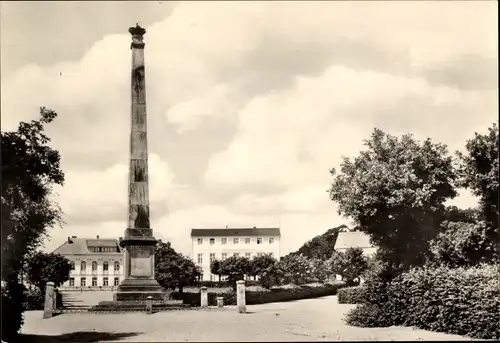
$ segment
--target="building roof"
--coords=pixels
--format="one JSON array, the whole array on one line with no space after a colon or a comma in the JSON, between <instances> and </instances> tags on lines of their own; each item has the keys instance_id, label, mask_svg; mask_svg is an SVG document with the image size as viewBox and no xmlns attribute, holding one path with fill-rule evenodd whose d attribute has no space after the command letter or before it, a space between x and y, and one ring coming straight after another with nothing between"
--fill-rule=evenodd
<instances>
[{"instance_id":1,"label":"building roof","mask_svg":"<svg viewBox=\"0 0 500 343\"><path fill-rule=\"evenodd\" d=\"M371 248L376 247L370 243L370 237L363 232L359 231L355 231L353 232L339 232L334 249L343 249L354 248L358 247L359 248Z\"/></svg>"},{"instance_id":2,"label":"building roof","mask_svg":"<svg viewBox=\"0 0 500 343\"><path fill-rule=\"evenodd\" d=\"M234 236L280 236L280 228L257 228L252 228L218 228L196 229L192 228L191 233L191 237L205 237L209 236L213 237Z\"/></svg>"},{"instance_id":3,"label":"building roof","mask_svg":"<svg viewBox=\"0 0 500 343\"><path fill-rule=\"evenodd\" d=\"M119 241L116 239L102 238L98 239L94 238L85 238L69 237L66 241L54 251L54 253L64 255L73 255L96 254L101 254L105 252L94 252L89 249L89 247L117 247L121 249L119 246ZM106 252L106 254L121 254L121 252Z\"/></svg>"}]
</instances>

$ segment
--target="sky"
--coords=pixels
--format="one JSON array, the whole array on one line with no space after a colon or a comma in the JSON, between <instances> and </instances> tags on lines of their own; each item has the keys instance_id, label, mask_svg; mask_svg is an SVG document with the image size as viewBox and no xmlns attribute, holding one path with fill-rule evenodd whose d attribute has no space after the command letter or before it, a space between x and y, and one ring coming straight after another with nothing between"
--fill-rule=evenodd
<instances>
[{"instance_id":1,"label":"sky","mask_svg":"<svg viewBox=\"0 0 500 343\"><path fill-rule=\"evenodd\" d=\"M294 250L313 237L333 227L352 222L340 216L327 191L332 181L329 169L339 167L342 156L355 157L375 127L394 135L411 132L419 139L430 138L448 145L451 152L462 148L475 131L484 132L498 117L498 2L486 1L278 2L15 2L1 2L1 95L2 131L15 129L19 122L38 118L40 105L57 111L58 117L47 129L53 147L60 150L66 181L55 197L64 211L64 226L52 228L44 249L51 252L69 236L88 237L123 237L127 219L127 186L130 120L130 77L131 59L129 27L137 23L146 28L145 43L151 218L155 237L171 241L176 250L190 254L190 228L225 227L281 227L283 254ZM465 190L449 203L464 207L475 206L478 200Z\"/></svg>"}]
</instances>

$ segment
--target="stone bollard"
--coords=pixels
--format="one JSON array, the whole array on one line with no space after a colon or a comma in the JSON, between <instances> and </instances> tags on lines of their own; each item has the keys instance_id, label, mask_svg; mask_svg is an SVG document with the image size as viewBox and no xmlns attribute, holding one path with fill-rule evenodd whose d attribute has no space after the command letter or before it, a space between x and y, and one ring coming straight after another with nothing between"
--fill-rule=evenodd
<instances>
[{"instance_id":1,"label":"stone bollard","mask_svg":"<svg viewBox=\"0 0 500 343\"><path fill-rule=\"evenodd\" d=\"M223 297L217 297L217 305L220 309L221 308L223 307L224 299Z\"/></svg>"},{"instance_id":2,"label":"stone bollard","mask_svg":"<svg viewBox=\"0 0 500 343\"><path fill-rule=\"evenodd\" d=\"M152 296L148 296L146 302L146 310L147 314L152 314L152 306L153 308L152 301Z\"/></svg>"},{"instance_id":3,"label":"stone bollard","mask_svg":"<svg viewBox=\"0 0 500 343\"><path fill-rule=\"evenodd\" d=\"M54 283L52 282L47 282L46 286L45 299L44 306L43 319L45 319L53 317L54 311L54 306L55 302L54 299L55 295L54 288Z\"/></svg>"},{"instance_id":4,"label":"stone bollard","mask_svg":"<svg viewBox=\"0 0 500 343\"><path fill-rule=\"evenodd\" d=\"M201 301L200 305L203 309L204 308L208 307L208 294L207 287L203 286L202 288L201 286Z\"/></svg>"},{"instance_id":5,"label":"stone bollard","mask_svg":"<svg viewBox=\"0 0 500 343\"><path fill-rule=\"evenodd\" d=\"M240 280L238 281L237 282L237 307L238 313L246 313L246 301L245 286L245 282L244 280Z\"/></svg>"}]
</instances>

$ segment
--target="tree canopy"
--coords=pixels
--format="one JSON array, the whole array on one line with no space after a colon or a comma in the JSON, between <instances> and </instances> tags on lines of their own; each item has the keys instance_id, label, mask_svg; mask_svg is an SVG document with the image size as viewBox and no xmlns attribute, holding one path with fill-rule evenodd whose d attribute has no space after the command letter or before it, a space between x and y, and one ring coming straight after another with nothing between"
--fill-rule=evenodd
<instances>
[{"instance_id":1,"label":"tree canopy","mask_svg":"<svg viewBox=\"0 0 500 343\"><path fill-rule=\"evenodd\" d=\"M335 274L341 275L345 279L348 284L351 284L365 272L368 267L368 260L363 254L363 250L360 248L349 248L344 252L338 251L334 251L331 258L328 262L329 269L330 273Z\"/></svg>"},{"instance_id":2,"label":"tree canopy","mask_svg":"<svg viewBox=\"0 0 500 343\"><path fill-rule=\"evenodd\" d=\"M65 257L59 254L38 252L32 257L31 257L27 263L26 273L28 281L32 284L38 287L42 294L45 290L46 283L50 281L54 283L55 287L59 286L69 279L71 268L70 261Z\"/></svg>"},{"instance_id":3,"label":"tree canopy","mask_svg":"<svg viewBox=\"0 0 500 343\"><path fill-rule=\"evenodd\" d=\"M330 258L334 250L335 245L339 232L343 230L347 230L349 228L345 225L341 225L339 226L328 230L323 234L315 237L301 246L296 252L292 252L291 255L302 255L306 257L315 259L326 260Z\"/></svg>"},{"instance_id":4,"label":"tree canopy","mask_svg":"<svg viewBox=\"0 0 500 343\"><path fill-rule=\"evenodd\" d=\"M331 170L333 180L330 190L330 199L338 203L338 213L353 219L363 232L367 233L393 267L405 269L413 265L420 265L424 263L429 250L429 241L435 237L443 217L445 201L457 195L455 188L457 179L451 158L444 144L434 143L430 139L420 142L411 135L406 134L399 138L385 133L379 129L375 129L369 140L364 140L365 150L352 160L344 158L338 175L335 169Z\"/></svg>"},{"instance_id":5,"label":"tree canopy","mask_svg":"<svg viewBox=\"0 0 500 343\"><path fill-rule=\"evenodd\" d=\"M196 266L192 260L175 251L171 246L170 242L165 243L161 241L157 243L155 251L155 278L161 286L167 289L172 289L179 288L179 292L183 292L183 288L195 284L201 274L200 268Z\"/></svg>"},{"instance_id":6,"label":"tree canopy","mask_svg":"<svg viewBox=\"0 0 500 343\"><path fill-rule=\"evenodd\" d=\"M473 194L479 197L483 216L492 227L496 230L498 236L499 196L499 130L497 124L493 123L486 134L475 133L475 136L466 142L466 153L458 152L460 163L459 169L461 180L461 185L471 190Z\"/></svg>"},{"instance_id":7,"label":"tree canopy","mask_svg":"<svg viewBox=\"0 0 500 343\"><path fill-rule=\"evenodd\" d=\"M1 266L2 280L2 328L9 328L2 331L2 339L12 338L17 332L22 324L23 300L23 287L19 282L19 276L25 263L42 243L47 234L47 229L62 223L61 217L62 213L59 207L50 197L54 185L64 185L64 174L60 167L60 153L49 146L50 140L44 133L45 126L53 121L57 115L54 111L41 107L40 112L40 119L29 122L21 122L16 131L1 132L2 177L1 182L1 228L2 262Z\"/></svg>"}]
</instances>

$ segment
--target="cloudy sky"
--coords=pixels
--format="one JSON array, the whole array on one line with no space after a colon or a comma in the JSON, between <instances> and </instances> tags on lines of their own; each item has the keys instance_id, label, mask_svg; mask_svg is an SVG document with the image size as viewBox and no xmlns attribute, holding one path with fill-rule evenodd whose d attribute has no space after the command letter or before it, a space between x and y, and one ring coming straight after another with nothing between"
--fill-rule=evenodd
<instances>
[{"instance_id":1,"label":"cloudy sky","mask_svg":"<svg viewBox=\"0 0 500 343\"><path fill-rule=\"evenodd\" d=\"M451 150L460 149L475 131L483 131L498 118L497 3L493 1L391 2L186 2L72 2L1 2L1 94L2 130L14 129L19 121L37 118L39 105L54 109L60 115L48 131L61 155L67 182L57 197L65 213L66 226L53 229L45 249L55 249L69 235L122 237L126 222L128 146L130 118L130 36L127 30L138 22L148 30L145 39L152 225L156 237L171 240L175 248L189 254L191 228L235 226L279 226L282 230L282 251L286 253L299 247L303 242L349 220L339 216L326 191L330 183L329 168L338 167L342 156L355 156L375 126L394 134L412 132L419 138L431 137L449 145ZM454 203L463 206L475 205L475 199L464 191Z\"/></svg>"}]
</instances>

